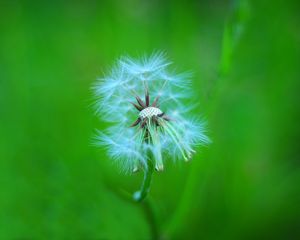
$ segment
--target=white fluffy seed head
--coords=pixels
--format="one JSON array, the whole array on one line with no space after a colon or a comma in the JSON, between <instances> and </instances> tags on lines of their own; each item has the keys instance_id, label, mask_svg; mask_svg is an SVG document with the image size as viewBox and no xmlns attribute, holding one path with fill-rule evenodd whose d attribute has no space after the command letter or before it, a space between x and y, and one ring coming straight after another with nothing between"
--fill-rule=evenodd
<instances>
[{"instance_id":1,"label":"white fluffy seed head","mask_svg":"<svg viewBox=\"0 0 300 240\"><path fill-rule=\"evenodd\" d=\"M177 74L169 68L171 62L167 61L163 53L155 53L150 56L137 59L126 57L121 57L112 69L107 75L99 79L97 83L93 88L96 96L96 111L102 119L111 123L111 126L106 131L102 131L98 134L97 143L101 146L107 148L109 154L124 171L129 172L135 171L138 169L145 169L149 160L149 152L154 156L152 160L157 170L162 170L164 161L169 158L173 160L180 159L190 159L196 145L209 143L209 139L205 134L205 128L202 121L197 121L189 118L188 115L191 105L186 105L184 99L191 100L190 89L191 82L189 74ZM137 114L136 109L129 103L135 101L136 96L143 98L146 93L146 89L150 96L150 106L157 97L160 108L155 107L146 107ZM146 121L142 129L138 124L135 128L128 128L138 118L142 120L150 118L157 116L159 127L152 121ZM166 110L166 116L176 121L168 121L162 117L163 113L161 109ZM145 141L146 135L151 141Z\"/></svg>"},{"instance_id":2,"label":"white fluffy seed head","mask_svg":"<svg viewBox=\"0 0 300 240\"><path fill-rule=\"evenodd\" d=\"M148 107L144 109L139 113L139 117L143 120L145 118L149 118L149 119L154 116L157 116L163 113L159 108L153 107Z\"/></svg>"}]
</instances>

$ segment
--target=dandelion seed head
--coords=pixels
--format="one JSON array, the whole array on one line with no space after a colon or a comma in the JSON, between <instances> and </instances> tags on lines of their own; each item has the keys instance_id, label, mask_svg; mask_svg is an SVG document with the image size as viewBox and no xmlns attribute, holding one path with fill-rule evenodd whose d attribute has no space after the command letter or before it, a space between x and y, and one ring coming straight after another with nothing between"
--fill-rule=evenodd
<instances>
[{"instance_id":1,"label":"dandelion seed head","mask_svg":"<svg viewBox=\"0 0 300 240\"><path fill-rule=\"evenodd\" d=\"M198 145L208 144L210 140L205 134L205 126L202 121L191 118L187 115L192 105L185 105L186 100L190 100L191 96L190 92L191 81L191 77L190 73L177 74L169 69L171 62L167 60L163 53L155 53L148 57L145 56L139 59L134 59L130 57L121 57L106 76L98 79L97 83L93 87L96 98L95 108L98 115L103 119L111 123L110 127L104 131L99 132L97 136L97 143L107 149L108 154L125 172L129 172L147 168L147 161L151 160L155 166L156 170L163 170L164 166L164 161L169 158L174 159L182 159L186 161L192 158L195 152L194 148Z\"/></svg>"}]
</instances>

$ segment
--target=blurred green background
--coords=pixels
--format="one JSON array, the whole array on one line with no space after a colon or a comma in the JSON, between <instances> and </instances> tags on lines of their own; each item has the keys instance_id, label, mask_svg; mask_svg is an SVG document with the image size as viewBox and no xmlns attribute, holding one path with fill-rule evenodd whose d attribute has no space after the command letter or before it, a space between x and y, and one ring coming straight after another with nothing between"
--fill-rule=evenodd
<instances>
[{"instance_id":1,"label":"blurred green background","mask_svg":"<svg viewBox=\"0 0 300 240\"><path fill-rule=\"evenodd\" d=\"M1 185L0 212L0 239L204 239L300 239L300 132L299 128L300 50L299 4L295 1L174 1L144 0L108 1L0 1L0 181ZM90 106L93 100L90 88L96 79L122 54L137 56L144 53L151 53L156 50L164 50L179 70L190 70L194 72L193 87L201 106L193 113L205 116L209 125L209 135L214 143L199 150L193 161L188 164L168 164L165 171L154 175L149 201L154 215L149 214L147 206L131 203L120 195L120 188L132 193L139 188L143 173L127 176L119 173L117 168L108 159L104 150L91 146L91 140L96 128L101 129L108 125L96 117Z\"/></svg>"}]
</instances>

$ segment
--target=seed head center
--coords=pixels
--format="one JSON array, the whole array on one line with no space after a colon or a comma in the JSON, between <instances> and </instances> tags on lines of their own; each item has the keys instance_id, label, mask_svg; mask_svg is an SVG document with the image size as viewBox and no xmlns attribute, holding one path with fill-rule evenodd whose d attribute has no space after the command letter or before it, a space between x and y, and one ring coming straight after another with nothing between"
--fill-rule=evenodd
<instances>
[{"instance_id":1,"label":"seed head center","mask_svg":"<svg viewBox=\"0 0 300 240\"><path fill-rule=\"evenodd\" d=\"M157 116L163 113L159 108L153 107L148 107L144 109L139 113L139 117L142 119L149 118L149 119L153 117L153 116Z\"/></svg>"}]
</instances>

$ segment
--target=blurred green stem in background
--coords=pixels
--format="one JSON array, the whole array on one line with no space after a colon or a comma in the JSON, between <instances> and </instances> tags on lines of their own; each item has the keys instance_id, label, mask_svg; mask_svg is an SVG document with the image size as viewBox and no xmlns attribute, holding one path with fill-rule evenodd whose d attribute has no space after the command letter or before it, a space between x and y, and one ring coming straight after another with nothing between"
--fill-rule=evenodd
<instances>
[{"instance_id":1,"label":"blurred green stem in background","mask_svg":"<svg viewBox=\"0 0 300 240\"><path fill-rule=\"evenodd\" d=\"M227 19L225 24L222 42L221 59L219 69L219 73L221 77L227 75L230 71L232 63L232 56L234 49L238 43L241 36L244 30L246 21L249 17L249 13L250 9L248 0L242 0L238 1L232 1L232 9L230 14Z\"/></svg>"},{"instance_id":2,"label":"blurred green stem in background","mask_svg":"<svg viewBox=\"0 0 300 240\"><path fill-rule=\"evenodd\" d=\"M234 50L238 43L240 38L244 31L246 23L249 17L250 13L250 5L248 0L235 0L231 1L232 8L225 22L224 27L222 42L220 44L223 46L221 47L220 60L218 74L218 82L227 77L231 70L232 61ZM196 191L199 173L201 168L201 162L197 162L199 163L195 163L188 177L184 191L184 192L178 206L171 219L169 223L165 226L165 230L164 234L170 237L175 236L177 232L180 228L179 226L185 221L187 216L188 216L193 199L193 193ZM218 101L219 92L220 84L216 84L214 91L215 99L210 103L209 112L213 112L217 105Z\"/></svg>"}]
</instances>

